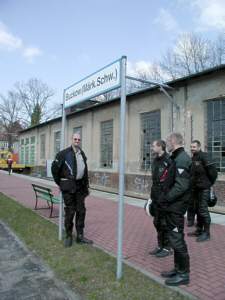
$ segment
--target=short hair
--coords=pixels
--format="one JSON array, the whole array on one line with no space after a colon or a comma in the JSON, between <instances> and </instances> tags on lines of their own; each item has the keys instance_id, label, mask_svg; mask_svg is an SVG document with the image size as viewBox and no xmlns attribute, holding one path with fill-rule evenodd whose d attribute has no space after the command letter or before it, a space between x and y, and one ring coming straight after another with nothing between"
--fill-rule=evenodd
<instances>
[{"instance_id":1,"label":"short hair","mask_svg":"<svg viewBox=\"0 0 225 300\"><path fill-rule=\"evenodd\" d=\"M73 138L74 135L78 135L81 136L80 132L78 130L77 132L73 132L71 137Z\"/></svg>"},{"instance_id":2,"label":"short hair","mask_svg":"<svg viewBox=\"0 0 225 300\"><path fill-rule=\"evenodd\" d=\"M182 145L184 144L184 140L182 134L177 132L175 132L171 133L168 137L168 138L173 139L174 139L177 145Z\"/></svg>"},{"instance_id":3,"label":"short hair","mask_svg":"<svg viewBox=\"0 0 225 300\"><path fill-rule=\"evenodd\" d=\"M161 139L153 141L155 142L157 146L161 147L164 152L166 149L166 142L163 140L159 140Z\"/></svg>"},{"instance_id":4,"label":"short hair","mask_svg":"<svg viewBox=\"0 0 225 300\"><path fill-rule=\"evenodd\" d=\"M195 143L199 146L197 147L201 147L201 144L199 140L193 140L191 143L191 144Z\"/></svg>"}]
</instances>

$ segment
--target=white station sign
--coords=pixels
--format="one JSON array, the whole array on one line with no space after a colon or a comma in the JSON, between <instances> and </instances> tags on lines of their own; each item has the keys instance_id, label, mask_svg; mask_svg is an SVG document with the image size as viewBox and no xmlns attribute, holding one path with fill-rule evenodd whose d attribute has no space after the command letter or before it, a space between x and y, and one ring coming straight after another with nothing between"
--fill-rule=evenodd
<instances>
[{"instance_id":1,"label":"white station sign","mask_svg":"<svg viewBox=\"0 0 225 300\"><path fill-rule=\"evenodd\" d=\"M88 99L90 99L112 90L120 87L121 83L121 59L120 59L96 72L80 81L65 89L65 108L72 106Z\"/></svg>"}]
</instances>

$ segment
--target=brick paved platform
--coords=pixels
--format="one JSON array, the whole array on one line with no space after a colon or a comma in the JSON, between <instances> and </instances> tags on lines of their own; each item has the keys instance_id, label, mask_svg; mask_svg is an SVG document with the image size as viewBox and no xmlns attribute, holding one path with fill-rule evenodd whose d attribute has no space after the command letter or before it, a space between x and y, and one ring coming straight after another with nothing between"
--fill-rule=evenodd
<instances>
[{"instance_id":1,"label":"brick paved platform","mask_svg":"<svg viewBox=\"0 0 225 300\"><path fill-rule=\"evenodd\" d=\"M196 243L194 238L185 236L187 242L190 255L191 267L191 283L187 286L181 286L180 288L200 299L205 300L225 300L225 226L216 224L212 224L211 229L211 240L203 243ZM126 203L125 208L124 241L124 259L130 263L160 278L160 272L169 269L173 267L173 256L161 259L153 257L148 254L149 250L154 248L156 243L156 234L151 219L146 216L142 208L127 204ZM87 210L86 225L85 232L87 237L93 239L95 244L100 247L111 253L116 254L117 246L117 203L100 197L93 196L89 196L86 202ZM31 185L31 180L22 176L14 175L10 176L2 172L0 174L0 191L16 200L26 206L33 209L35 200ZM49 213L47 210L37 210L40 215L47 217ZM52 182L41 180L41 184L45 183L46 186L53 186ZM57 194L58 188L53 188L54 192ZM56 208L54 213L59 214ZM186 232L191 230L186 228ZM57 222L57 219L52 220Z\"/></svg>"}]
</instances>

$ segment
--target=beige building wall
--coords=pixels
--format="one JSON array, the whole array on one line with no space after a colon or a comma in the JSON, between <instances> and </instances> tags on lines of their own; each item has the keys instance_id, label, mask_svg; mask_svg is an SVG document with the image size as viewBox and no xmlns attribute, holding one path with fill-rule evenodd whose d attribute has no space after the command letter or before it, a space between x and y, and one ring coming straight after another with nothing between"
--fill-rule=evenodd
<instances>
[{"instance_id":1,"label":"beige building wall","mask_svg":"<svg viewBox=\"0 0 225 300\"><path fill-rule=\"evenodd\" d=\"M71 137L74 127L82 127L82 139L83 149L87 155L88 159L89 169L93 171L118 173L119 160L119 149L120 139L119 135L120 121L120 110L119 101L115 101L95 108L80 112L68 117L67 122L66 141L66 145L69 146L71 142ZM174 122L175 130L181 132L185 138L185 147L188 152L192 138L198 138L203 144L204 148L205 142L204 138L205 134L205 122L204 105L206 100L216 98L225 94L224 81L225 83L225 75L220 75L216 76L212 75L198 79L180 83L180 86L169 92L173 95L175 101L179 106L179 110L174 109ZM165 139L171 131L172 114L171 113L171 104L167 97L160 91L151 91L129 97L127 102L126 125L126 172L131 174L135 173L144 174L140 169L141 129L141 113L160 110L161 114L161 138ZM36 142L36 165L45 166L46 160L54 158L54 133L61 130L61 121L56 121L30 130L21 134L20 139L28 137L35 136ZM100 168L100 134L101 122L113 119L113 168L110 169ZM45 159L40 159L40 135L45 133L46 139L46 155Z\"/></svg>"}]
</instances>

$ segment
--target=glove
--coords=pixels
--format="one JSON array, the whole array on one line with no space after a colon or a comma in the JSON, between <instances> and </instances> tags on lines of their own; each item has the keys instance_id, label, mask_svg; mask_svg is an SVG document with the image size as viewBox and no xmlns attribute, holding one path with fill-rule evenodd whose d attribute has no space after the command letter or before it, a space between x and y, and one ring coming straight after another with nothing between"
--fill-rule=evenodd
<instances>
[{"instance_id":1,"label":"glove","mask_svg":"<svg viewBox=\"0 0 225 300\"><path fill-rule=\"evenodd\" d=\"M153 204L151 198L149 198L146 202L144 206L144 209L147 215L149 216L151 216L149 215L154 216L154 211Z\"/></svg>"}]
</instances>

